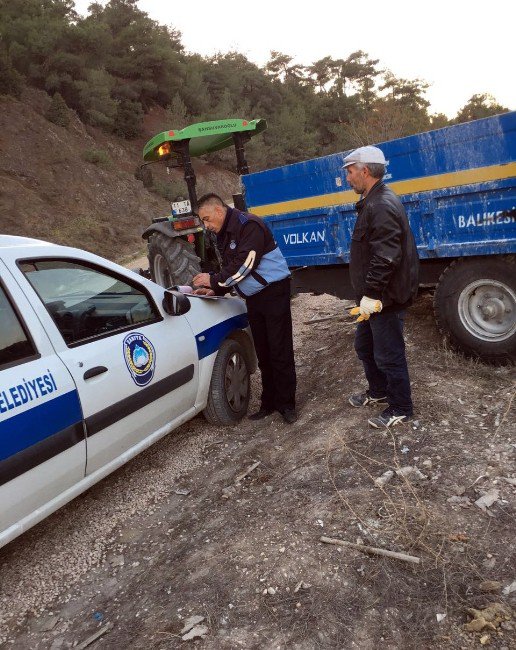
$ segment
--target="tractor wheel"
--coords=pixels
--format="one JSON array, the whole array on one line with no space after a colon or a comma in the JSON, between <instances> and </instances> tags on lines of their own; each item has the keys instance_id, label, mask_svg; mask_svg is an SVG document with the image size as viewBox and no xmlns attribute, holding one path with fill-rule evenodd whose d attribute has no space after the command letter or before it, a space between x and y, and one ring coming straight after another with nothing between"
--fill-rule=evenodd
<instances>
[{"instance_id":1,"label":"tractor wheel","mask_svg":"<svg viewBox=\"0 0 516 650\"><path fill-rule=\"evenodd\" d=\"M191 285L194 276L201 272L200 259L195 253L193 245L189 243L180 237L173 238L161 233L155 233L149 238L148 249L149 267L152 279L165 288L176 285Z\"/></svg>"},{"instance_id":2,"label":"tractor wheel","mask_svg":"<svg viewBox=\"0 0 516 650\"><path fill-rule=\"evenodd\" d=\"M479 358L486 362L499 365L516 361L516 256L501 256L478 259L460 258L447 267L441 276L435 293L434 308L437 322L440 330L449 340L452 346L469 356Z\"/></svg>"}]
</instances>

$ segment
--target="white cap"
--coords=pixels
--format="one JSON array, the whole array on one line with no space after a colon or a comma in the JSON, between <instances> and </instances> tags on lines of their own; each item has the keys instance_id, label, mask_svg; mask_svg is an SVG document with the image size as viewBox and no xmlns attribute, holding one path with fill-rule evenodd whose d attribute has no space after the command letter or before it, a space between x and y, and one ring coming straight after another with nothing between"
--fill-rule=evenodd
<instances>
[{"instance_id":1,"label":"white cap","mask_svg":"<svg viewBox=\"0 0 516 650\"><path fill-rule=\"evenodd\" d=\"M343 166L344 168L353 164L360 163L368 164L369 163L376 163L386 165L386 160L384 154L378 147L372 146L363 146L353 151L345 157Z\"/></svg>"}]
</instances>

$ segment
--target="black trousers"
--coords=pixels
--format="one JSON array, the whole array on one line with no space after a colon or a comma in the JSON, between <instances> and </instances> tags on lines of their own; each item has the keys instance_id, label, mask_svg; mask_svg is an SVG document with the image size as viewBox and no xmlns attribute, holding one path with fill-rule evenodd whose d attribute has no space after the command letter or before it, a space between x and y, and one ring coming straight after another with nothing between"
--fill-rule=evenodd
<instances>
[{"instance_id":1,"label":"black trousers","mask_svg":"<svg viewBox=\"0 0 516 650\"><path fill-rule=\"evenodd\" d=\"M388 404L397 415L413 415L413 409L409 376L405 352L405 345L403 335L403 330L405 311L393 312L374 313L370 319L359 323L356 328L355 341L355 349L359 358L363 364L366 377L369 385L368 392L371 397L387 397Z\"/></svg>"},{"instance_id":2,"label":"black trousers","mask_svg":"<svg viewBox=\"0 0 516 650\"><path fill-rule=\"evenodd\" d=\"M292 321L290 303L290 278L273 283L254 295L246 299L249 320L262 379L261 406L266 409L282 411L295 408L296 377L293 346Z\"/></svg>"}]
</instances>

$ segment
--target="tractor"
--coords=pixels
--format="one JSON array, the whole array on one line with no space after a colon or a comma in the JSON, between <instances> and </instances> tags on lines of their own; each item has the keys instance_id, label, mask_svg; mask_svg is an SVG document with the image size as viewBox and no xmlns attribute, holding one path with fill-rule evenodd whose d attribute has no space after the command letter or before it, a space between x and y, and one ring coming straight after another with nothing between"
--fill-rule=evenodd
<instances>
[{"instance_id":1,"label":"tractor","mask_svg":"<svg viewBox=\"0 0 516 650\"><path fill-rule=\"evenodd\" d=\"M145 230L142 236L148 242L149 276L157 283L165 287L190 284L194 275L200 272L216 271L221 264L214 234L206 231L197 214L196 176L191 159L232 146L236 149L237 174L244 175L249 173L244 147L251 137L263 132L268 127L265 120L228 119L193 124L180 130L168 130L155 135L145 146L143 152L144 162L140 169L143 178L147 165L162 163L169 169L182 169L189 199L178 197L171 203L171 215L154 218L151 225ZM245 210L245 201L242 193L232 196L235 207Z\"/></svg>"}]
</instances>

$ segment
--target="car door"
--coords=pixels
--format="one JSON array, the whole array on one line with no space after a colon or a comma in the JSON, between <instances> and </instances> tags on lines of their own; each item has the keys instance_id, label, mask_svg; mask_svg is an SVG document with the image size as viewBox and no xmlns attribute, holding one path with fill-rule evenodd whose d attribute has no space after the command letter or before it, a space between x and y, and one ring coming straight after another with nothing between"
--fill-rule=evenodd
<instances>
[{"instance_id":1,"label":"car door","mask_svg":"<svg viewBox=\"0 0 516 650\"><path fill-rule=\"evenodd\" d=\"M195 338L185 317L168 316L160 311L150 293L131 271L125 275L89 261L75 258L60 258L23 260L17 264L40 299L53 322L48 328L53 345L75 380L80 394L87 432L87 474L91 474L142 441L186 415L193 415L198 381L198 366Z\"/></svg>"},{"instance_id":2,"label":"car door","mask_svg":"<svg viewBox=\"0 0 516 650\"><path fill-rule=\"evenodd\" d=\"M0 545L15 537L17 528L24 528L23 520L85 477L86 449L82 414L76 386L66 366L56 354L33 309L7 269L0 260L0 541Z\"/></svg>"}]
</instances>

